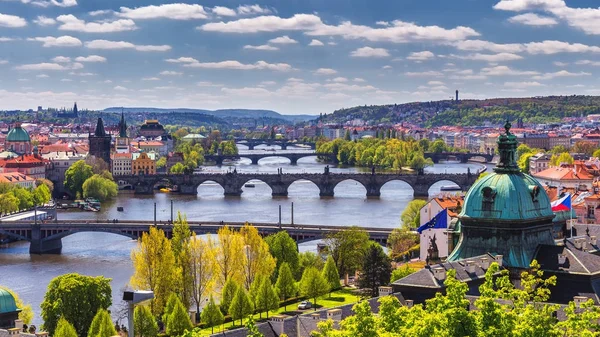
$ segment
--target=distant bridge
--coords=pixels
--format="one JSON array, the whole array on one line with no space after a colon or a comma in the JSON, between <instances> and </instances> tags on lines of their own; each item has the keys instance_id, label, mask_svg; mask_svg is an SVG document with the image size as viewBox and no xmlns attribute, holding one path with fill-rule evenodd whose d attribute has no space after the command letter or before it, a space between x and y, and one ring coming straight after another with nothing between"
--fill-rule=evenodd
<instances>
[{"instance_id":1,"label":"distant bridge","mask_svg":"<svg viewBox=\"0 0 600 337\"><path fill-rule=\"evenodd\" d=\"M440 160L449 160L454 159L458 160L462 163L466 163L470 160L476 158L482 158L487 162L491 162L494 156L493 154L479 153L468 153L452 152L448 152L436 153L428 152L423 154L425 158L431 158L434 163L439 163Z\"/></svg>"},{"instance_id":2,"label":"distant bridge","mask_svg":"<svg viewBox=\"0 0 600 337\"><path fill-rule=\"evenodd\" d=\"M281 147L284 151L288 146L292 146L301 145L307 146L314 150L316 149L316 142L305 142L289 141L285 139L249 139L239 138L234 140L236 144L248 146L249 150L254 150L255 146L264 145L272 146L276 145Z\"/></svg>"},{"instance_id":3,"label":"distant bridge","mask_svg":"<svg viewBox=\"0 0 600 337\"><path fill-rule=\"evenodd\" d=\"M233 160L243 158L247 158L251 160L253 165L257 165L260 160L264 158L273 157L280 157L289 159L292 165L296 165L300 158L311 157L322 157L327 158L328 162L336 162L337 160L336 156L332 154L328 153L305 152L289 153L282 152L280 153L275 153L270 153L243 154L233 155L205 155L204 157L206 161L214 162L218 165L222 164L224 160Z\"/></svg>"},{"instance_id":4,"label":"distant bridge","mask_svg":"<svg viewBox=\"0 0 600 337\"><path fill-rule=\"evenodd\" d=\"M154 225L153 221L122 220L117 223L109 222L74 220L62 220L35 224L31 222L0 222L0 234L18 240L30 242L30 254L56 254L62 251L62 238L79 232L103 232L116 234L135 239L141 238L142 234L148 232L150 227ZM302 225L262 223L254 223L260 234L264 236L284 230L298 243L322 239L328 234L337 232L350 228L345 226ZM191 230L197 235L214 234L225 225L238 229L244 226L245 222L206 222L188 221ZM362 227L369 235L370 239L384 245L393 228L384 228ZM157 228L164 230L167 237L171 238L173 225L167 223L157 223Z\"/></svg>"},{"instance_id":5,"label":"distant bridge","mask_svg":"<svg viewBox=\"0 0 600 337\"><path fill-rule=\"evenodd\" d=\"M408 174L354 173L332 173L326 172L322 174L314 173L271 174L251 173L239 173L235 171L226 173L172 174L140 175L122 175L113 177L120 186L130 185L137 194L152 194L156 186L167 181L178 186L180 194L197 194L198 187L203 183L210 181L214 182L223 187L225 195L234 196L240 196L243 192L242 187L251 180L258 180L264 182L271 188L273 196L287 196L289 186L296 181L304 180L313 182L319 189L319 195L323 197L332 197L336 186L344 180L353 180L365 186L367 197L379 197L382 186L391 181L403 181L410 185L414 192L414 196L427 197L431 186L440 181L449 181L459 186L464 191L468 191L479 175L469 173L461 174Z\"/></svg>"}]
</instances>

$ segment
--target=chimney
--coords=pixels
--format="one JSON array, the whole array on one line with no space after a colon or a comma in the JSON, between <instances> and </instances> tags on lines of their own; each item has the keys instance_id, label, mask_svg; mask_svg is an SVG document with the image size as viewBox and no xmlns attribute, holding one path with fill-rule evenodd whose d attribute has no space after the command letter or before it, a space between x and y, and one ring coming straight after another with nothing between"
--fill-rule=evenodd
<instances>
[{"instance_id":1,"label":"chimney","mask_svg":"<svg viewBox=\"0 0 600 337\"><path fill-rule=\"evenodd\" d=\"M581 247L583 251L587 251L587 240L584 238L582 238L581 241Z\"/></svg>"},{"instance_id":2,"label":"chimney","mask_svg":"<svg viewBox=\"0 0 600 337\"><path fill-rule=\"evenodd\" d=\"M597 243L597 237L595 236L590 236L590 244L595 246Z\"/></svg>"},{"instance_id":3,"label":"chimney","mask_svg":"<svg viewBox=\"0 0 600 337\"><path fill-rule=\"evenodd\" d=\"M327 319L330 319L335 322L340 322L342 319L342 310L340 309L332 309L327 311Z\"/></svg>"},{"instance_id":4,"label":"chimney","mask_svg":"<svg viewBox=\"0 0 600 337\"><path fill-rule=\"evenodd\" d=\"M284 331L284 321L286 317L287 316L279 315L275 315L277 316L272 316L270 320L270 324L277 336L283 335Z\"/></svg>"},{"instance_id":5,"label":"chimney","mask_svg":"<svg viewBox=\"0 0 600 337\"><path fill-rule=\"evenodd\" d=\"M17 319L19 320L15 320L14 323L15 328L19 329L20 330L24 329L23 328L24 323L23 320Z\"/></svg>"},{"instance_id":6,"label":"chimney","mask_svg":"<svg viewBox=\"0 0 600 337\"><path fill-rule=\"evenodd\" d=\"M388 286L380 286L378 289L379 298L380 297L387 296L392 294L393 292L393 288Z\"/></svg>"},{"instance_id":7,"label":"chimney","mask_svg":"<svg viewBox=\"0 0 600 337\"><path fill-rule=\"evenodd\" d=\"M565 264L566 260L566 255L563 253L559 254L558 255L558 264L561 265Z\"/></svg>"},{"instance_id":8,"label":"chimney","mask_svg":"<svg viewBox=\"0 0 600 337\"><path fill-rule=\"evenodd\" d=\"M503 264L503 255L496 255L495 258L495 262L498 263L498 264L501 268Z\"/></svg>"},{"instance_id":9,"label":"chimney","mask_svg":"<svg viewBox=\"0 0 600 337\"><path fill-rule=\"evenodd\" d=\"M408 308L412 308L414 303L413 300L405 300L405 306Z\"/></svg>"},{"instance_id":10,"label":"chimney","mask_svg":"<svg viewBox=\"0 0 600 337\"><path fill-rule=\"evenodd\" d=\"M576 307L579 308L581 304L586 302L588 299L588 297L582 296L574 296L574 302Z\"/></svg>"},{"instance_id":11,"label":"chimney","mask_svg":"<svg viewBox=\"0 0 600 337\"><path fill-rule=\"evenodd\" d=\"M482 269L487 270L489 267L490 263L488 258L486 257L482 257L480 261L480 265Z\"/></svg>"},{"instance_id":12,"label":"chimney","mask_svg":"<svg viewBox=\"0 0 600 337\"><path fill-rule=\"evenodd\" d=\"M578 238L574 240L574 242L575 248L580 249L582 248L582 244L580 239Z\"/></svg>"},{"instance_id":13,"label":"chimney","mask_svg":"<svg viewBox=\"0 0 600 337\"><path fill-rule=\"evenodd\" d=\"M434 277L439 281L444 281L446 276L446 271L444 268L440 267L434 267L433 270Z\"/></svg>"},{"instance_id":14,"label":"chimney","mask_svg":"<svg viewBox=\"0 0 600 337\"><path fill-rule=\"evenodd\" d=\"M468 273L474 273L475 271L475 262L471 260L467 260L465 263L465 269L467 272Z\"/></svg>"}]
</instances>

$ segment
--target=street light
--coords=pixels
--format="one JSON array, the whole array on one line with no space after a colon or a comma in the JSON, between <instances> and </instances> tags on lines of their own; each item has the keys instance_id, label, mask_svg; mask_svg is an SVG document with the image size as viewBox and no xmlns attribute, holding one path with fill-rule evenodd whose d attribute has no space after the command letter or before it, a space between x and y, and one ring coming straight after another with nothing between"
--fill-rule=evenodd
<instances>
[{"instance_id":1,"label":"street light","mask_svg":"<svg viewBox=\"0 0 600 337\"><path fill-rule=\"evenodd\" d=\"M123 300L128 303L128 337L134 337L134 325L133 321L134 315L134 309L135 305L153 299L154 295L153 291L144 291L141 290L137 291L125 291L123 295Z\"/></svg>"}]
</instances>

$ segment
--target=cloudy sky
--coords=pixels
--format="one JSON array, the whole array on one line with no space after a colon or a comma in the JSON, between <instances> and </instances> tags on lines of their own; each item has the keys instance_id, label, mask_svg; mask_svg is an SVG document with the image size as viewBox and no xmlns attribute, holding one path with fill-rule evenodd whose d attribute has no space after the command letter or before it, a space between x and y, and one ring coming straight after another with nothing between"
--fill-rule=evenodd
<instances>
[{"instance_id":1,"label":"cloudy sky","mask_svg":"<svg viewBox=\"0 0 600 337\"><path fill-rule=\"evenodd\" d=\"M255 108L270 109L286 114L314 114L357 105L399 103L414 101L448 99L458 88L463 98L507 97L562 94L600 94L597 76L600 69L600 11L598 0L281 0L249 2L234 0L212 0L181 3L146 0L0 0L0 109L71 106L75 100L81 108L100 109L111 106L185 107L210 109L229 108Z\"/></svg>"}]
</instances>

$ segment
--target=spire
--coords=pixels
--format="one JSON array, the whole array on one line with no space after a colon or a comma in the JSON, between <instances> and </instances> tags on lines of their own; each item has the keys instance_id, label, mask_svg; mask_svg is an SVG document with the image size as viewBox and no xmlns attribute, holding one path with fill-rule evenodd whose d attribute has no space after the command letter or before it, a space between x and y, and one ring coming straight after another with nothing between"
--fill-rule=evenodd
<instances>
[{"instance_id":1,"label":"spire","mask_svg":"<svg viewBox=\"0 0 600 337\"><path fill-rule=\"evenodd\" d=\"M124 118L124 112L122 111L121 119L119 123L119 137L123 138L127 138L127 126L126 122Z\"/></svg>"},{"instance_id":2,"label":"spire","mask_svg":"<svg viewBox=\"0 0 600 337\"><path fill-rule=\"evenodd\" d=\"M105 137L106 135L105 129L104 128L103 121L101 117L99 117L98 120L95 131L94 135L97 137Z\"/></svg>"},{"instance_id":3,"label":"spire","mask_svg":"<svg viewBox=\"0 0 600 337\"><path fill-rule=\"evenodd\" d=\"M510 133L511 123L507 120L504 126L505 130L505 133L500 135L498 139L498 149L500 156L499 162L494 170L497 173L505 174L510 173L519 173L520 171L516 159L517 140L514 134Z\"/></svg>"},{"instance_id":4,"label":"spire","mask_svg":"<svg viewBox=\"0 0 600 337\"><path fill-rule=\"evenodd\" d=\"M73 114L75 114L75 116L78 112L77 104L75 101L73 109Z\"/></svg>"}]
</instances>

